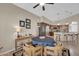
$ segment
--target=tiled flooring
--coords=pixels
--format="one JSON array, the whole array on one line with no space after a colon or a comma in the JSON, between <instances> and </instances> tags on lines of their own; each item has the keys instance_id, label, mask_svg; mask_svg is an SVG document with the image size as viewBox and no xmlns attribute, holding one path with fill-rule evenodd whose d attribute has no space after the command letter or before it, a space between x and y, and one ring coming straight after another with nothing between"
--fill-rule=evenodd
<instances>
[{"instance_id":1,"label":"tiled flooring","mask_svg":"<svg viewBox=\"0 0 79 59\"><path fill-rule=\"evenodd\" d=\"M69 49L70 51L70 55L73 56L79 56L79 43L77 42L61 42L63 46ZM12 52L5 54L5 56L12 56Z\"/></svg>"}]
</instances>

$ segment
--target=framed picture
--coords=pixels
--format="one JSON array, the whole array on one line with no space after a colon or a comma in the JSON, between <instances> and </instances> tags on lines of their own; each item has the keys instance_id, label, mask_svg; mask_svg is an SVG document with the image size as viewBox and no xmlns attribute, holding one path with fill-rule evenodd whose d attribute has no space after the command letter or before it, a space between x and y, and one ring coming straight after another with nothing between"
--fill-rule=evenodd
<instances>
[{"instance_id":1,"label":"framed picture","mask_svg":"<svg viewBox=\"0 0 79 59\"><path fill-rule=\"evenodd\" d=\"M31 20L29 19L25 19L25 21L21 20L19 22L19 26L21 27L25 27L26 29L30 29L31 27Z\"/></svg>"},{"instance_id":2,"label":"framed picture","mask_svg":"<svg viewBox=\"0 0 79 59\"><path fill-rule=\"evenodd\" d=\"M27 23L31 24L31 20L30 19L26 19L26 23Z\"/></svg>"},{"instance_id":3,"label":"framed picture","mask_svg":"<svg viewBox=\"0 0 79 59\"><path fill-rule=\"evenodd\" d=\"M21 27L25 27L25 21L20 20L19 23L20 28Z\"/></svg>"},{"instance_id":4,"label":"framed picture","mask_svg":"<svg viewBox=\"0 0 79 59\"><path fill-rule=\"evenodd\" d=\"M31 25L26 24L26 28L29 29L31 29Z\"/></svg>"},{"instance_id":5,"label":"framed picture","mask_svg":"<svg viewBox=\"0 0 79 59\"><path fill-rule=\"evenodd\" d=\"M30 19L26 19L26 29L30 29L31 27L31 20Z\"/></svg>"}]
</instances>

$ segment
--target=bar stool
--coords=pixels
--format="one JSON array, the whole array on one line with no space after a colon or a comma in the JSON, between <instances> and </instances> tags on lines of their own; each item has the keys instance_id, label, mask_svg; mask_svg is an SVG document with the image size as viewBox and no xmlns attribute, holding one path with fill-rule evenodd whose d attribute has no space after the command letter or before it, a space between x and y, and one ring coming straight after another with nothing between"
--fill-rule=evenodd
<instances>
[{"instance_id":1,"label":"bar stool","mask_svg":"<svg viewBox=\"0 0 79 59\"><path fill-rule=\"evenodd\" d=\"M56 41L61 41L61 37L60 39L61 34L56 34Z\"/></svg>"},{"instance_id":2,"label":"bar stool","mask_svg":"<svg viewBox=\"0 0 79 59\"><path fill-rule=\"evenodd\" d=\"M66 40L67 43L68 41L68 36L65 32L64 37Z\"/></svg>"},{"instance_id":3,"label":"bar stool","mask_svg":"<svg viewBox=\"0 0 79 59\"><path fill-rule=\"evenodd\" d=\"M73 36L74 38L73 33L69 33L68 36L70 40L71 38L71 40L73 44L74 40Z\"/></svg>"},{"instance_id":4,"label":"bar stool","mask_svg":"<svg viewBox=\"0 0 79 59\"><path fill-rule=\"evenodd\" d=\"M66 42L69 42L70 38L73 42L73 34L71 33L65 33L64 36L66 40Z\"/></svg>"},{"instance_id":5,"label":"bar stool","mask_svg":"<svg viewBox=\"0 0 79 59\"><path fill-rule=\"evenodd\" d=\"M79 40L78 36L79 34L78 33L74 33L73 36L75 38L73 38L78 44L78 38Z\"/></svg>"}]
</instances>

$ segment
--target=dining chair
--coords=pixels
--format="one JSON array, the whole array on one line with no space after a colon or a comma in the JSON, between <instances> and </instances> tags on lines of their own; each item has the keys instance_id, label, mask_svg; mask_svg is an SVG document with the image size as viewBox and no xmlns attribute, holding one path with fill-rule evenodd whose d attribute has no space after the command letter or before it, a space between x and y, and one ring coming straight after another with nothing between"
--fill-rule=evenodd
<instances>
[{"instance_id":1,"label":"dining chair","mask_svg":"<svg viewBox=\"0 0 79 59\"><path fill-rule=\"evenodd\" d=\"M62 49L63 49L62 45L58 43L55 47L47 47L49 46L45 47L44 48L44 56L61 56L62 54Z\"/></svg>"},{"instance_id":2,"label":"dining chair","mask_svg":"<svg viewBox=\"0 0 79 59\"><path fill-rule=\"evenodd\" d=\"M32 56L32 54L31 47L33 46L23 46L23 55L26 56Z\"/></svg>"},{"instance_id":3,"label":"dining chair","mask_svg":"<svg viewBox=\"0 0 79 59\"><path fill-rule=\"evenodd\" d=\"M57 49L58 56L62 56L62 54L63 46L61 44L58 44L58 46L57 44L55 48Z\"/></svg>"},{"instance_id":4,"label":"dining chair","mask_svg":"<svg viewBox=\"0 0 79 59\"><path fill-rule=\"evenodd\" d=\"M32 47L32 56L42 56L42 46L34 46L36 47Z\"/></svg>"},{"instance_id":5,"label":"dining chair","mask_svg":"<svg viewBox=\"0 0 79 59\"><path fill-rule=\"evenodd\" d=\"M57 51L55 47L44 47L44 56L57 56L58 55Z\"/></svg>"}]
</instances>

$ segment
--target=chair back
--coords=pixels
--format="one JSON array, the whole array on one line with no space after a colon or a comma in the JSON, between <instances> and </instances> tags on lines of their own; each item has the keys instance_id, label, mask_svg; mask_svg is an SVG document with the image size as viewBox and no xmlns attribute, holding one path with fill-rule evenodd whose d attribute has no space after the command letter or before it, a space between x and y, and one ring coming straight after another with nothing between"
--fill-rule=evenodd
<instances>
[{"instance_id":1,"label":"chair back","mask_svg":"<svg viewBox=\"0 0 79 59\"><path fill-rule=\"evenodd\" d=\"M57 56L58 55L57 51L55 47L44 47L44 56Z\"/></svg>"},{"instance_id":2,"label":"chair back","mask_svg":"<svg viewBox=\"0 0 79 59\"><path fill-rule=\"evenodd\" d=\"M42 56L42 46L35 46L37 47L32 47L32 55L35 56Z\"/></svg>"},{"instance_id":3,"label":"chair back","mask_svg":"<svg viewBox=\"0 0 79 59\"><path fill-rule=\"evenodd\" d=\"M62 56L62 54L63 46L58 46L54 47L57 49L58 56Z\"/></svg>"},{"instance_id":4,"label":"chair back","mask_svg":"<svg viewBox=\"0 0 79 59\"><path fill-rule=\"evenodd\" d=\"M62 52L63 46L60 44L58 44L54 47L44 47L44 55L47 56L62 56Z\"/></svg>"},{"instance_id":5,"label":"chair back","mask_svg":"<svg viewBox=\"0 0 79 59\"><path fill-rule=\"evenodd\" d=\"M32 55L31 46L23 46L23 55L26 56L31 56Z\"/></svg>"}]
</instances>

